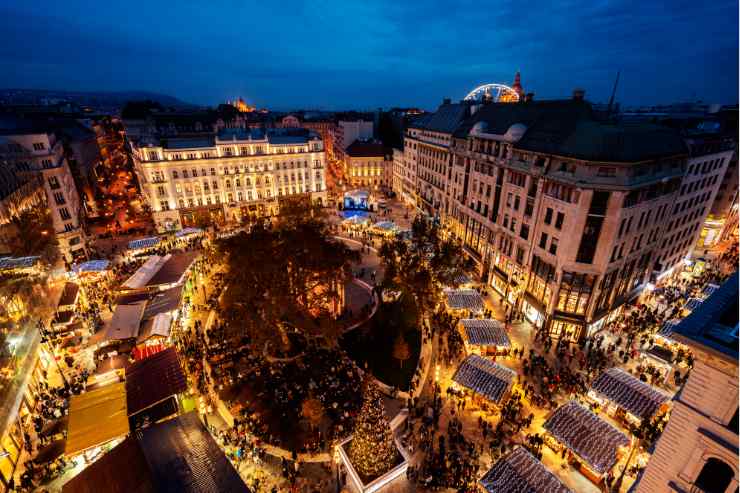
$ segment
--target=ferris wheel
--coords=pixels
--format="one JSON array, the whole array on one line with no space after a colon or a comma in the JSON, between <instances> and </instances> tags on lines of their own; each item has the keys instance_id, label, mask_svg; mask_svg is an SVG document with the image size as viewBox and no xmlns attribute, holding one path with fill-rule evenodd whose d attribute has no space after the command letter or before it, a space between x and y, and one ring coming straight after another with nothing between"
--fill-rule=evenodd
<instances>
[{"instance_id":1,"label":"ferris wheel","mask_svg":"<svg viewBox=\"0 0 740 493\"><path fill-rule=\"evenodd\" d=\"M494 102L515 102L519 101L519 94L512 88L503 84L491 83L478 86L465 96L464 100L481 101L485 94L489 94Z\"/></svg>"}]
</instances>

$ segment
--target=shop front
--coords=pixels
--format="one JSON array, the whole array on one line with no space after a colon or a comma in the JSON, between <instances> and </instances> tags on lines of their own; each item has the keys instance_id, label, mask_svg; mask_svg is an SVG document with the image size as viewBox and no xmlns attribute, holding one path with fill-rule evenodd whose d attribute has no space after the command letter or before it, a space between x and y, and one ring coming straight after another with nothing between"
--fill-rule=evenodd
<instances>
[{"instance_id":1,"label":"shop front","mask_svg":"<svg viewBox=\"0 0 740 493\"><path fill-rule=\"evenodd\" d=\"M578 343L583 335L585 325L583 320L576 317L574 317L556 313L551 319L548 332L550 337L554 339L561 339L570 343Z\"/></svg>"},{"instance_id":2,"label":"shop front","mask_svg":"<svg viewBox=\"0 0 740 493\"><path fill-rule=\"evenodd\" d=\"M522 310L525 318L537 328L539 329L544 326L545 320L544 307L528 293L525 293L522 305Z\"/></svg>"}]
</instances>

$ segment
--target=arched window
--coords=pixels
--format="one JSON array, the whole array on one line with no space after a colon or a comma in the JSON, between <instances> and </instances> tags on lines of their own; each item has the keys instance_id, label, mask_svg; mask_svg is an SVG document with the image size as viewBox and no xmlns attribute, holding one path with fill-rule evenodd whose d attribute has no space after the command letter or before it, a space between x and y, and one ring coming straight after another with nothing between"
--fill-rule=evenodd
<instances>
[{"instance_id":1,"label":"arched window","mask_svg":"<svg viewBox=\"0 0 740 493\"><path fill-rule=\"evenodd\" d=\"M716 458L709 458L703 467L699 475L695 481L694 486L704 493L724 493L730 484L734 476L734 471L730 466L721 460Z\"/></svg>"}]
</instances>

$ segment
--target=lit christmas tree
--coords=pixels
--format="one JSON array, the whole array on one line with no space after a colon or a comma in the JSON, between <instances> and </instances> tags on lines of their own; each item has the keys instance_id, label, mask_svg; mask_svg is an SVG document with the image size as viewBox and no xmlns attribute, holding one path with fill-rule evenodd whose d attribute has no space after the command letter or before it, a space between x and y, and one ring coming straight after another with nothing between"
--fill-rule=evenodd
<instances>
[{"instance_id":1,"label":"lit christmas tree","mask_svg":"<svg viewBox=\"0 0 740 493\"><path fill-rule=\"evenodd\" d=\"M354 433L349 449L349 458L356 471L365 479L373 479L389 471L397 462L398 454L389 425L384 413L381 395L371 378L367 376L363 385L364 403L355 424Z\"/></svg>"}]
</instances>

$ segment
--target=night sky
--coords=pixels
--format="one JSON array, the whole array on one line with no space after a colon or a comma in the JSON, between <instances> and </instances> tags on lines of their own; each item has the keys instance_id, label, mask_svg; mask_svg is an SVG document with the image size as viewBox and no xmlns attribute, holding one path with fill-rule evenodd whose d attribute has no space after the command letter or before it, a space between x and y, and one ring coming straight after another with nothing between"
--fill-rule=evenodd
<instances>
[{"instance_id":1,"label":"night sky","mask_svg":"<svg viewBox=\"0 0 740 493\"><path fill-rule=\"evenodd\" d=\"M738 1L635 1L629 0L444 2L315 0L310 2L270 1L157 1L3 0L0 4L0 87L82 90L147 90L171 95L188 102L211 105L241 95L249 102L275 109L306 108L336 109L411 106L433 109L445 96L458 100L477 84L485 82L511 83L515 72L521 70L523 87L538 99L569 97L574 87L584 87L589 101L607 101L617 70L622 72L617 100L629 106L701 99L708 102L738 103Z\"/></svg>"}]
</instances>

